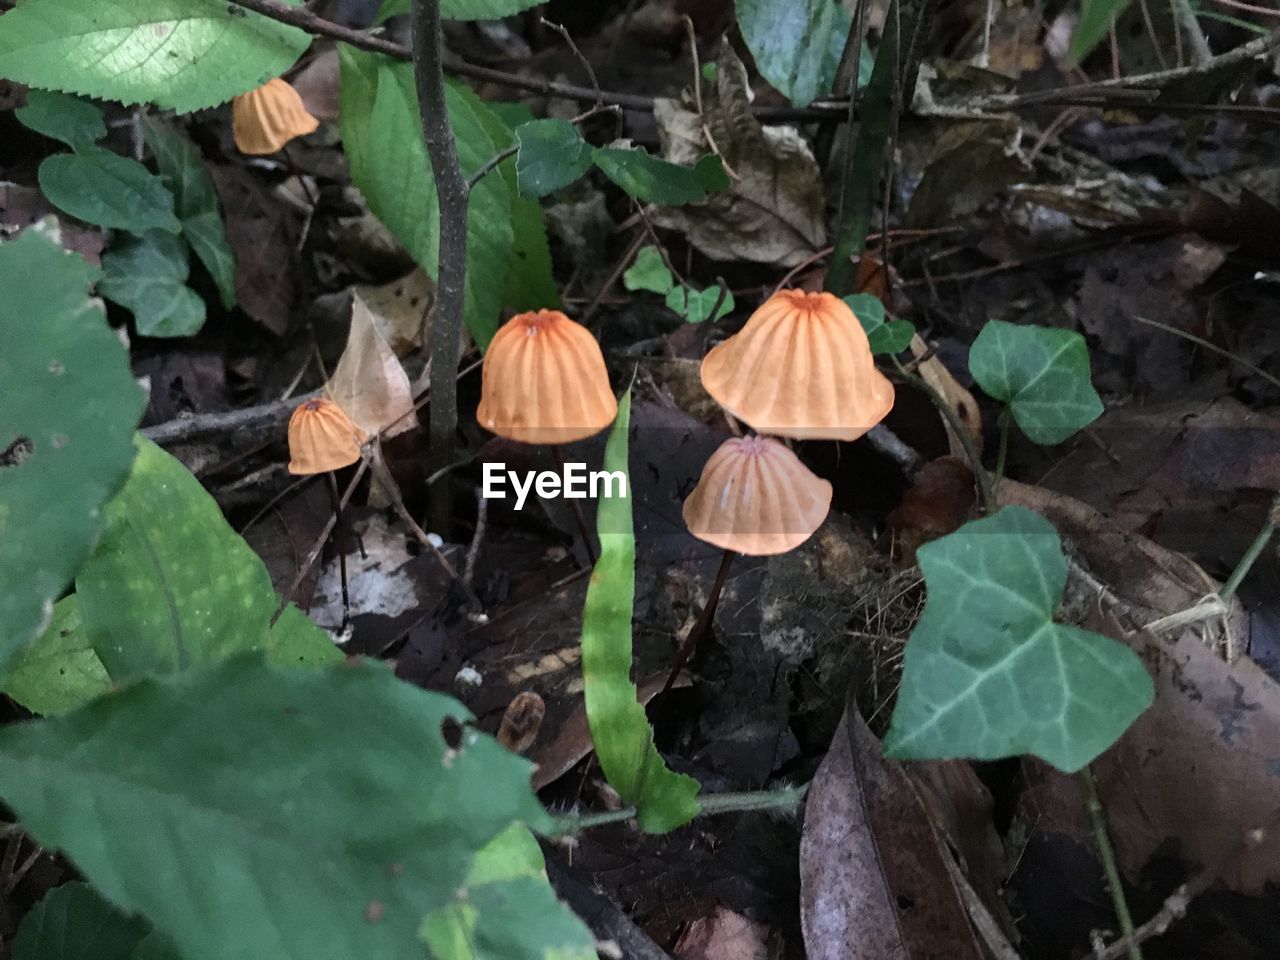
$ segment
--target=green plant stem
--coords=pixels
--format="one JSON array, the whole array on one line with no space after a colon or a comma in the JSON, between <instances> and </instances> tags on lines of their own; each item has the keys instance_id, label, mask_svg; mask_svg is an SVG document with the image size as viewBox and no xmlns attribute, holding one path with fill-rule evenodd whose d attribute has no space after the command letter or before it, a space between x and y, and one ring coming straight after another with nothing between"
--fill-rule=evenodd
<instances>
[{"instance_id":1,"label":"green plant stem","mask_svg":"<svg viewBox=\"0 0 1280 960\"><path fill-rule=\"evenodd\" d=\"M1096 780L1089 767L1085 766L1079 773L1086 800L1086 807L1091 823L1096 844L1106 879L1108 889L1120 928L1121 934L1130 944L1128 951L1129 960L1143 960L1140 945L1133 940L1134 926L1122 885L1109 835L1103 808L1099 795Z\"/></svg>"},{"instance_id":2,"label":"green plant stem","mask_svg":"<svg viewBox=\"0 0 1280 960\"><path fill-rule=\"evenodd\" d=\"M953 409L936 389L922 378L908 371L896 356L890 355L891 360L899 373L908 383L925 393L944 418L964 450L977 484L984 508L987 513L995 513L998 508L998 502L990 476L982 465L981 458L970 436Z\"/></svg>"},{"instance_id":3,"label":"green plant stem","mask_svg":"<svg viewBox=\"0 0 1280 960\"><path fill-rule=\"evenodd\" d=\"M713 816L741 812L756 812L791 809L804 801L809 785L768 790L718 793L699 797L700 810L698 816ZM638 814L635 806L628 806L615 811L557 817L547 836L554 838L576 835L590 829L631 820Z\"/></svg>"},{"instance_id":4,"label":"green plant stem","mask_svg":"<svg viewBox=\"0 0 1280 960\"><path fill-rule=\"evenodd\" d=\"M438 298L430 346L431 394L428 429L432 469L437 470L453 462L457 422L457 381L465 296L469 189L462 173L447 109L442 59L440 0L414 0L412 11L413 63L422 129L439 200L439 246L437 280ZM452 489L450 484L438 484L431 489L431 524L443 537L448 535L452 517Z\"/></svg>"},{"instance_id":5,"label":"green plant stem","mask_svg":"<svg viewBox=\"0 0 1280 960\"><path fill-rule=\"evenodd\" d=\"M1280 516L1280 495L1272 501L1265 523L1219 592L1223 600L1229 600L1234 594L1274 535Z\"/></svg>"},{"instance_id":6,"label":"green plant stem","mask_svg":"<svg viewBox=\"0 0 1280 960\"><path fill-rule=\"evenodd\" d=\"M999 417L999 442L997 458L992 482L997 489L1004 478L1008 443L1010 431L1010 409L1006 406L1002 411Z\"/></svg>"}]
</instances>

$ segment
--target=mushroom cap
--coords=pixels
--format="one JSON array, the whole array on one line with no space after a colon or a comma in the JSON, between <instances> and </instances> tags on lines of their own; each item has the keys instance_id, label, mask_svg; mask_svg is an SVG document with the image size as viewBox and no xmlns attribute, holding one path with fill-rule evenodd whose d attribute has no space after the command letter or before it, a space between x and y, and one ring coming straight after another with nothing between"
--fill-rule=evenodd
<instances>
[{"instance_id":1,"label":"mushroom cap","mask_svg":"<svg viewBox=\"0 0 1280 960\"><path fill-rule=\"evenodd\" d=\"M829 511L833 486L810 471L786 445L767 437L753 436L726 440L710 457L695 488L683 504L683 516L690 532L699 539L719 547L752 556L772 555L788 552L803 543L821 526Z\"/></svg>"},{"instance_id":2,"label":"mushroom cap","mask_svg":"<svg viewBox=\"0 0 1280 960\"><path fill-rule=\"evenodd\" d=\"M361 457L361 446L367 437L364 431L351 420L340 406L328 399L317 397L307 400L298 406L291 415L288 428L288 444L291 458L287 472L296 475L311 475L336 470L356 462Z\"/></svg>"},{"instance_id":3,"label":"mushroom cap","mask_svg":"<svg viewBox=\"0 0 1280 960\"><path fill-rule=\"evenodd\" d=\"M876 369L866 333L849 306L833 294L788 290L775 293L752 315L742 330L708 352L701 365L701 382L709 394L725 409L760 432L802 439L823 438L854 441L885 417L894 403L894 386Z\"/></svg>"},{"instance_id":4,"label":"mushroom cap","mask_svg":"<svg viewBox=\"0 0 1280 960\"><path fill-rule=\"evenodd\" d=\"M315 132L320 122L308 112L300 96L292 86L280 78L273 78L261 87L235 97L232 106L232 125L235 144L242 153L253 155L269 155L278 151L292 139Z\"/></svg>"},{"instance_id":5,"label":"mushroom cap","mask_svg":"<svg viewBox=\"0 0 1280 960\"><path fill-rule=\"evenodd\" d=\"M482 427L504 438L534 444L562 444L592 436L609 426L617 415L617 404L598 343L587 329L557 310L542 310L514 315L494 336L483 359L482 394L476 417Z\"/></svg>"}]
</instances>

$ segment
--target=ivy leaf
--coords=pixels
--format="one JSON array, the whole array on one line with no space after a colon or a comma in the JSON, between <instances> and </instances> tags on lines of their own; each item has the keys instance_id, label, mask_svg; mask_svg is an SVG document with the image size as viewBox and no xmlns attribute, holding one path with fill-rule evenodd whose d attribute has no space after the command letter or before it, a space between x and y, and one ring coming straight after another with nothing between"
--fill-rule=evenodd
<instances>
[{"instance_id":1,"label":"ivy leaf","mask_svg":"<svg viewBox=\"0 0 1280 960\"><path fill-rule=\"evenodd\" d=\"M636 805L640 827L653 832L666 832L689 822L699 811L697 780L670 772L653 743L653 733L630 676L632 664L632 623L634 599L635 545L630 497L613 496L600 499L597 515L600 550L584 604L582 624L582 660L585 704L590 731L603 772L624 803ZM628 438L631 395L629 388L620 400L618 414L606 444L603 470L628 475Z\"/></svg>"},{"instance_id":2,"label":"ivy leaf","mask_svg":"<svg viewBox=\"0 0 1280 960\"><path fill-rule=\"evenodd\" d=\"M873 355L897 354L907 349L915 332L914 326L908 321L900 319L887 319L882 301L874 295L865 293L847 296L842 298L858 319L867 335Z\"/></svg>"},{"instance_id":3,"label":"ivy leaf","mask_svg":"<svg viewBox=\"0 0 1280 960\"><path fill-rule=\"evenodd\" d=\"M905 759L966 757L991 760L1031 752L1063 771L1077 771L1116 741L1153 700L1153 684L1141 661L1128 647L1096 633L1052 621L1067 581L1067 566L1056 531L1046 519L1022 507L1005 507L993 516L966 524L954 533L919 548L918 559L928 589L926 606L906 646L902 684L885 744L888 754Z\"/></svg>"},{"instance_id":4,"label":"ivy leaf","mask_svg":"<svg viewBox=\"0 0 1280 960\"><path fill-rule=\"evenodd\" d=\"M26 127L45 136L62 142L74 149L91 146L106 135L107 130L102 111L95 105L79 98L61 93L34 89L27 91L27 104L13 112L15 117Z\"/></svg>"},{"instance_id":5,"label":"ivy leaf","mask_svg":"<svg viewBox=\"0 0 1280 960\"><path fill-rule=\"evenodd\" d=\"M182 227L175 215L173 198L161 180L136 161L97 147L88 147L77 152L51 155L40 164L37 172L40 189L54 206L80 220L98 226L141 233L154 228L177 234Z\"/></svg>"},{"instance_id":6,"label":"ivy leaf","mask_svg":"<svg viewBox=\"0 0 1280 960\"><path fill-rule=\"evenodd\" d=\"M1079 332L992 320L986 324L972 345L969 357L970 371L983 390L991 397L1008 405L1017 424L1032 441L1045 446L1060 443L1101 415L1104 407L1091 382L1089 358L1086 344Z\"/></svg>"},{"instance_id":7,"label":"ivy leaf","mask_svg":"<svg viewBox=\"0 0 1280 960\"><path fill-rule=\"evenodd\" d=\"M131 438L146 401L134 380L125 350L87 290L97 271L34 228L1 245L0 249L0 383L21 388L0 390L0 446L16 461L0 470L0 675L15 652L42 632L52 613L54 604L92 549L102 528L102 506L126 480L133 457Z\"/></svg>"},{"instance_id":8,"label":"ivy leaf","mask_svg":"<svg viewBox=\"0 0 1280 960\"><path fill-rule=\"evenodd\" d=\"M105 297L130 309L134 314L139 334L143 336L162 337L191 336L200 330L206 318L206 303L185 282L189 273L188 248L180 237L158 230L151 230L139 236L125 237L103 256L103 277L98 286L99 292Z\"/></svg>"},{"instance_id":9,"label":"ivy leaf","mask_svg":"<svg viewBox=\"0 0 1280 960\"><path fill-rule=\"evenodd\" d=\"M228 241L216 190L197 147L176 128L155 117L143 116L142 123L144 137L155 158L160 172L174 196L175 212L181 223L182 232L216 284L223 306L229 309L235 305L235 255Z\"/></svg>"},{"instance_id":10,"label":"ivy leaf","mask_svg":"<svg viewBox=\"0 0 1280 960\"><path fill-rule=\"evenodd\" d=\"M350 662L315 670L281 670L244 655L160 681L144 680L68 715L0 729L0 792L37 843L62 851L106 899L146 917L184 956L229 960L268 954L281 960L348 960L352 957L421 960L420 927L425 916L456 901L477 851L514 822L545 829L551 822L529 786L530 764L457 722L471 719L460 703L401 682L381 663ZM483 921L499 930L524 918L520 903L482 903ZM525 932L532 940L553 922L544 912L543 923ZM564 910L544 899L544 911Z\"/></svg>"},{"instance_id":11,"label":"ivy leaf","mask_svg":"<svg viewBox=\"0 0 1280 960\"><path fill-rule=\"evenodd\" d=\"M96 652L116 685L141 676L173 673L248 650L265 649L268 658L280 663L321 662L342 659L328 636L304 618L269 625L278 601L265 566L224 518L216 503L183 464L139 435L137 458L127 484L107 506L108 528L101 543L76 578L77 597Z\"/></svg>"},{"instance_id":12,"label":"ivy leaf","mask_svg":"<svg viewBox=\"0 0 1280 960\"><path fill-rule=\"evenodd\" d=\"M129 960L148 932L147 924L139 918L126 915L105 900L84 882L69 882L53 888L35 905L23 920L12 945L12 960L81 960L90 956L95 960Z\"/></svg>"},{"instance_id":13,"label":"ivy leaf","mask_svg":"<svg viewBox=\"0 0 1280 960\"><path fill-rule=\"evenodd\" d=\"M439 202L422 138L412 66L342 45L339 50L342 72L341 130L353 178L374 212L433 279L437 278ZM497 328L513 247L512 214L509 190L502 178L485 177L470 191L465 319L472 336L483 349ZM448 110L464 175L481 167L498 151L478 112L484 105L470 93L451 83L446 90Z\"/></svg>"},{"instance_id":14,"label":"ivy leaf","mask_svg":"<svg viewBox=\"0 0 1280 960\"><path fill-rule=\"evenodd\" d=\"M519 191L523 196L536 199L546 196L576 181L591 168L594 150L583 139L577 128L573 124L561 119L538 119L523 124L515 128L515 135L519 143L516 166Z\"/></svg>"},{"instance_id":15,"label":"ivy leaf","mask_svg":"<svg viewBox=\"0 0 1280 960\"><path fill-rule=\"evenodd\" d=\"M674 280L670 271L666 265L658 248L650 243L639 250L632 265L624 272L623 279L625 288L629 291L647 291L665 295L671 291L674 285Z\"/></svg>"},{"instance_id":16,"label":"ivy leaf","mask_svg":"<svg viewBox=\"0 0 1280 960\"><path fill-rule=\"evenodd\" d=\"M52 619L46 631L20 654L3 685L4 692L32 712L47 716L65 713L108 691L111 686L110 677L94 649L81 617L78 598L73 593L54 604Z\"/></svg>"},{"instance_id":17,"label":"ivy leaf","mask_svg":"<svg viewBox=\"0 0 1280 960\"><path fill-rule=\"evenodd\" d=\"M183 113L213 106L261 85L289 68L309 45L310 37L301 29L284 25L230 3L207 0L27 0L5 14L4 30L0 30L0 75L29 85L131 104L148 102Z\"/></svg>"},{"instance_id":18,"label":"ivy leaf","mask_svg":"<svg viewBox=\"0 0 1280 960\"><path fill-rule=\"evenodd\" d=\"M713 155L704 156L692 167L680 166L653 156L642 148L613 146L594 149L594 162L605 175L631 197L643 202L667 205L680 205L704 200L709 193L729 188L730 182L719 158Z\"/></svg>"},{"instance_id":19,"label":"ivy leaf","mask_svg":"<svg viewBox=\"0 0 1280 960\"><path fill-rule=\"evenodd\" d=\"M736 0L737 20L744 39L762 75L795 106L802 107L831 91L851 23L851 14L837 0ZM870 65L865 50L859 66Z\"/></svg>"},{"instance_id":20,"label":"ivy leaf","mask_svg":"<svg viewBox=\"0 0 1280 960\"><path fill-rule=\"evenodd\" d=\"M735 308L732 293L726 293L722 301L720 287L710 287L700 291L694 291L682 286L673 288L666 296L666 305L684 318L687 323L694 324L717 319L731 312ZM710 315L715 309L715 317Z\"/></svg>"}]
</instances>

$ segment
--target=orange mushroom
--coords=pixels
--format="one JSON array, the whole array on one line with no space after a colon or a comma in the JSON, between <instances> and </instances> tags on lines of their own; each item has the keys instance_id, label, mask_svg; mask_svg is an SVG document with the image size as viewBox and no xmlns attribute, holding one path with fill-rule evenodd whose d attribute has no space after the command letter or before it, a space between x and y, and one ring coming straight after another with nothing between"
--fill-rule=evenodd
<instances>
[{"instance_id":1,"label":"orange mushroom","mask_svg":"<svg viewBox=\"0 0 1280 960\"><path fill-rule=\"evenodd\" d=\"M269 155L275 153L294 138L312 133L318 128L319 122L306 108L300 96L292 86L280 78L273 78L261 87L235 97L232 106L232 125L235 144L242 153L253 155Z\"/></svg>"},{"instance_id":2,"label":"orange mushroom","mask_svg":"<svg viewBox=\"0 0 1280 960\"><path fill-rule=\"evenodd\" d=\"M694 490L684 502L683 513L688 528L695 537L724 549L752 556L772 555L786 552L802 544L818 529L828 514L832 495L832 484L814 475L786 445L767 437L753 436L726 440L709 459Z\"/></svg>"},{"instance_id":3,"label":"orange mushroom","mask_svg":"<svg viewBox=\"0 0 1280 960\"><path fill-rule=\"evenodd\" d=\"M296 475L311 475L329 472L348 466L360 458L362 445L366 439L364 431L352 421L337 404L325 398L315 397L304 402L295 409L290 419L288 429L288 444L291 458L288 468L289 473Z\"/></svg>"},{"instance_id":4,"label":"orange mushroom","mask_svg":"<svg viewBox=\"0 0 1280 960\"><path fill-rule=\"evenodd\" d=\"M708 352L701 366L701 380L707 392L725 409L760 432L797 438L857 439L885 417L894 403L894 387L875 367L868 339L858 319L844 302L832 294L787 290L773 294L750 318L742 330Z\"/></svg>"},{"instance_id":5,"label":"orange mushroom","mask_svg":"<svg viewBox=\"0 0 1280 960\"><path fill-rule=\"evenodd\" d=\"M599 345L587 329L555 309L518 314L501 327L492 340L483 360L481 398L476 417L482 427L505 438L533 444L563 444L593 436L613 423L618 409Z\"/></svg>"}]
</instances>

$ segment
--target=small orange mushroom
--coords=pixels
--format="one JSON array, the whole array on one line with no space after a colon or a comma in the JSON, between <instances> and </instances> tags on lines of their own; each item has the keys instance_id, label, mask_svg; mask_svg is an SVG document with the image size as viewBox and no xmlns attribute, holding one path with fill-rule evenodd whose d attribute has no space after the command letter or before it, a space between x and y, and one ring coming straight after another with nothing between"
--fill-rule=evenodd
<instances>
[{"instance_id":1,"label":"small orange mushroom","mask_svg":"<svg viewBox=\"0 0 1280 960\"><path fill-rule=\"evenodd\" d=\"M492 340L483 360L481 398L476 417L482 427L502 437L532 444L563 444L595 435L613 423L618 409L599 344L587 329L555 309L518 314L501 327Z\"/></svg>"},{"instance_id":2,"label":"small orange mushroom","mask_svg":"<svg viewBox=\"0 0 1280 960\"><path fill-rule=\"evenodd\" d=\"M750 318L742 330L708 352L701 366L701 380L707 392L725 409L760 432L796 438L858 439L886 416L894 402L894 387L875 367L868 339L858 319L846 304L833 294L786 290L772 295Z\"/></svg>"},{"instance_id":3,"label":"small orange mushroom","mask_svg":"<svg viewBox=\"0 0 1280 960\"><path fill-rule=\"evenodd\" d=\"M315 397L304 402L295 409L290 419L288 429L288 444L291 458L288 468L289 473L296 475L311 475L333 471L350 465L360 458L362 445L367 438L363 430L353 422L337 404L325 398Z\"/></svg>"},{"instance_id":4,"label":"small orange mushroom","mask_svg":"<svg viewBox=\"0 0 1280 960\"><path fill-rule=\"evenodd\" d=\"M253 155L273 155L294 138L312 133L318 128L319 122L306 108L301 97L290 84L279 78L273 78L261 87L235 97L232 106L232 125L235 144L242 153Z\"/></svg>"},{"instance_id":5,"label":"small orange mushroom","mask_svg":"<svg viewBox=\"0 0 1280 960\"><path fill-rule=\"evenodd\" d=\"M692 535L723 549L754 556L772 555L786 552L802 544L818 529L828 514L832 495L832 484L814 475L786 445L767 437L755 436L726 440L709 459L694 490L685 501L682 514Z\"/></svg>"}]
</instances>

